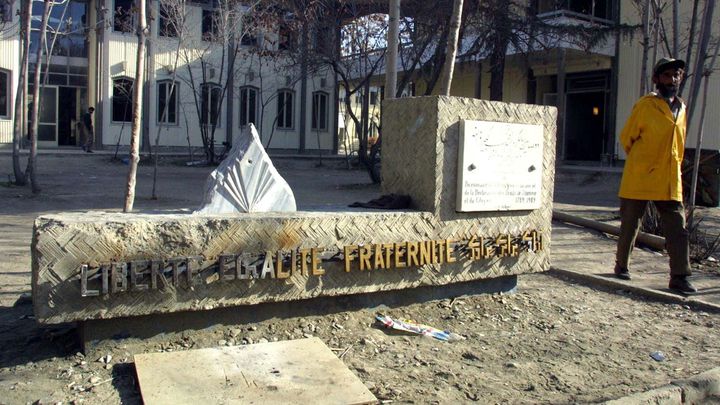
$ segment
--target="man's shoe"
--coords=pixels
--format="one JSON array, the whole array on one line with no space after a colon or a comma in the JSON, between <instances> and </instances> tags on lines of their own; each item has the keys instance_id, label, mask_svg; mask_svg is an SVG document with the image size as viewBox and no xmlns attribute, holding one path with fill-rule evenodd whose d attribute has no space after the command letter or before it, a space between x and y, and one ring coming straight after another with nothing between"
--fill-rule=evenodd
<instances>
[{"instance_id":1,"label":"man's shoe","mask_svg":"<svg viewBox=\"0 0 720 405\"><path fill-rule=\"evenodd\" d=\"M87 149L86 152L89 153L93 153L95 152L89 149Z\"/></svg>"},{"instance_id":2,"label":"man's shoe","mask_svg":"<svg viewBox=\"0 0 720 405\"><path fill-rule=\"evenodd\" d=\"M669 284L669 289L676 292L687 295L697 293L697 288L693 286L687 278L688 277L671 277Z\"/></svg>"},{"instance_id":3,"label":"man's shoe","mask_svg":"<svg viewBox=\"0 0 720 405\"><path fill-rule=\"evenodd\" d=\"M628 269L620 266L616 264L614 269L614 273L617 278L624 280L631 280L631 277Z\"/></svg>"}]
</instances>

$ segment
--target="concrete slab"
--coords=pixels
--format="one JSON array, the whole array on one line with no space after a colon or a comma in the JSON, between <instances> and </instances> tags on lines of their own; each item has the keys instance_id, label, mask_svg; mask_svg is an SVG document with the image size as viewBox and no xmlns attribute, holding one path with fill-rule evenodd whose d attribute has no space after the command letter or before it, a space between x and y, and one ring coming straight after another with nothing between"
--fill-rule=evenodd
<instances>
[{"instance_id":1,"label":"concrete slab","mask_svg":"<svg viewBox=\"0 0 720 405\"><path fill-rule=\"evenodd\" d=\"M306 339L240 346L204 349L178 352L143 354L135 356L135 365L143 403L150 405L171 404L175 405L220 404L289 404L366 404L377 403L377 399L365 386L319 338Z\"/></svg>"}]
</instances>

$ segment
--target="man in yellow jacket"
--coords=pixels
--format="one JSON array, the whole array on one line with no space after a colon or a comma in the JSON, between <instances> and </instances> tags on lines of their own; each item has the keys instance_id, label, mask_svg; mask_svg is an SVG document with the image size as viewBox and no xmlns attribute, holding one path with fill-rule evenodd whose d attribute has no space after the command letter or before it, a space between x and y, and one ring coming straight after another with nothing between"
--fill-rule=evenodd
<instances>
[{"instance_id":1,"label":"man in yellow jacket","mask_svg":"<svg viewBox=\"0 0 720 405\"><path fill-rule=\"evenodd\" d=\"M615 274L620 279L630 280L628 266L630 257L647 204L651 200L660 214L666 239L666 246L670 260L670 289L683 294L690 294L698 292L688 279L691 274L689 259L689 240L683 204L681 171L686 135L686 106L676 93L683 78L685 61L662 57L654 66L652 79L657 90L637 100L620 136L621 143L627 155L619 193L620 200L621 230L617 248Z\"/></svg>"}]
</instances>

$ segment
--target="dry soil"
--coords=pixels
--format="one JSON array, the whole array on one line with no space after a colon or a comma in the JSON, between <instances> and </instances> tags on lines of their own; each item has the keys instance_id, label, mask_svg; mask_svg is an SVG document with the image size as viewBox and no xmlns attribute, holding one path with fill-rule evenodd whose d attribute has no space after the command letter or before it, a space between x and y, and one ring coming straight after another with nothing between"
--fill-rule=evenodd
<instances>
[{"instance_id":1,"label":"dry soil","mask_svg":"<svg viewBox=\"0 0 720 405\"><path fill-rule=\"evenodd\" d=\"M259 317L256 322L161 333L144 339L122 336L99 345L91 355L80 355L76 325L39 326L32 317L32 305L24 296L30 289L30 243L33 219L41 213L74 210L120 210L127 167L102 155L40 155L41 195L33 196L27 188L0 186L0 253L0 404L53 403L117 404L141 402L131 358L137 353L183 350L317 336L327 344L381 401L399 403L586 403L612 399L669 383L672 379L688 377L720 365L720 319L717 314L700 312L683 306L653 302L625 292L579 285L549 274L520 276L517 293L474 296L369 308L327 305L283 316ZM276 160L276 165L295 191L301 209L325 209L378 197L379 187L370 184L364 172L346 169L343 161L327 161L319 168L316 160ZM144 210L185 210L197 207L209 168L189 167L168 159L160 165L157 201L150 198L152 167L140 167L136 208ZM590 211L612 216L613 200L607 190L593 189L586 176L558 176L557 200L569 209L581 203ZM413 320L460 334L465 339L446 343L424 337L394 333L379 326L373 319L376 313ZM9 155L0 158L0 173L11 173ZM661 351L666 360L657 362L650 355ZM613 187L613 180L608 180L604 187Z\"/></svg>"}]
</instances>

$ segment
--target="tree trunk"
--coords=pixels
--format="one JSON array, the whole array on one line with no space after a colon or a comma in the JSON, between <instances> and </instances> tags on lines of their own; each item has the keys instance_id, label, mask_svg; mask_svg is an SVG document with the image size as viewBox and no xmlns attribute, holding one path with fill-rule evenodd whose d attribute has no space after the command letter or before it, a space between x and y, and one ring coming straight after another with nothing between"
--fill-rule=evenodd
<instances>
[{"instance_id":1,"label":"tree trunk","mask_svg":"<svg viewBox=\"0 0 720 405\"><path fill-rule=\"evenodd\" d=\"M714 10L715 0L708 0L706 3L701 27L700 38L697 53L693 69L689 71L693 74L692 78L690 92L689 96L687 100L688 106L687 126L691 125L695 109L695 103L697 99L704 70L704 66L712 30L712 18Z\"/></svg>"},{"instance_id":2,"label":"tree trunk","mask_svg":"<svg viewBox=\"0 0 720 405\"><path fill-rule=\"evenodd\" d=\"M400 6L400 0L389 0L389 26L387 36L387 48L386 67L385 98L395 98L397 86L397 67L398 45Z\"/></svg>"},{"instance_id":3,"label":"tree trunk","mask_svg":"<svg viewBox=\"0 0 720 405\"><path fill-rule=\"evenodd\" d=\"M643 7L642 23L643 37L642 45L643 47L642 51L641 72L639 95L641 98L647 91L647 84L648 56L650 40L649 35L649 22L650 0L645 0Z\"/></svg>"},{"instance_id":4,"label":"tree trunk","mask_svg":"<svg viewBox=\"0 0 720 405\"><path fill-rule=\"evenodd\" d=\"M27 106L27 75L29 60L30 33L32 2L31 0L26 0L23 2L21 27L23 48L19 75L14 106L14 119L13 146L12 156L13 162L13 170L15 181L15 185L23 187L26 183L26 176L21 167L20 162L20 146L25 128L23 120L23 113Z\"/></svg>"},{"instance_id":5,"label":"tree trunk","mask_svg":"<svg viewBox=\"0 0 720 405\"><path fill-rule=\"evenodd\" d=\"M33 105L31 117L32 119L32 125L30 131L30 152L26 172L31 184L32 191L35 195L40 192L39 185L37 181L36 159L37 155L37 136L39 116L40 94L40 78L42 67L42 57L43 51L46 45L46 31L48 18L52 4L52 0L45 0L41 23L40 38L40 42L36 58L36 66L33 81Z\"/></svg>"},{"instance_id":6,"label":"tree trunk","mask_svg":"<svg viewBox=\"0 0 720 405\"><path fill-rule=\"evenodd\" d=\"M673 5L672 36L673 34L672 43L672 58L678 58L679 48L679 9L680 5L679 4L680 0L673 0Z\"/></svg>"},{"instance_id":7,"label":"tree trunk","mask_svg":"<svg viewBox=\"0 0 720 405\"><path fill-rule=\"evenodd\" d=\"M661 11L659 6L657 0L652 0L653 14L653 19L652 30L653 36L652 51L652 57L650 60L653 65L658 59L658 51L659 39L661 27Z\"/></svg>"},{"instance_id":8,"label":"tree trunk","mask_svg":"<svg viewBox=\"0 0 720 405\"><path fill-rule=\"evenodd\" d=\"M695 37L695 33L697 24L697 18L699 6L699 0L694 0L693 5L692 14L690 24L690 29L688 37L688 44L686 50L685 60L687 64L691 63L692 50L693 46L693 41ZM685 79L680 85L678 94L682 94L687 81ZM686 77L687 75L687 66L686 68Z\"/></svg>"},{"instance_id":9,"label":"tree trunk","mask_svg":"<svg viewBox=\"0 0 720 405\"><path fill-rule=\"evenodd\" d=\"M701 153L704 128L705 115L708 98L708 87L711 75L713 71L716 60L720 51L720 42L717 42L715 49L714 54L709 65L702 73L704 79L703 100L701 108L701 115L699 125L699 131L696 145L692 175L690 199L689 203L690 209L690 214L688 219L689 229L691 229L693 224L693 215L694 211L697 186L697 180L699 172L699 165ZM712 7L710 7L710 14L712 14ZM700 76L699 72L696 76ZM700 56L701 52L697 54ZM706 13L708 10L706 7Z\"/></svg>"},{"instance_id":10,"label":"tree trunk","mask_svg":"<svg viewBox=\"0 0 720 405\"><path fill-rule=\"evenodd\" d=\"M138 42L135 79L133 87L133 110L130 149L130 166L127 179L127 183L125 203L123 212L132 212L134 203L137 168L139 161L139 153L140 131L142 115L142 104L144 73L145 49L146 24L145 9L145 0L138 0L137 15L138 15L137 30Z\"/></svg>"},{"instance_id":11,"label":"tree trunk","mask_svg":"<svg viewBox=\"0 0 720 405\"><path fill-rule=\"evenodd\" d=\"M510 2L496 0L493 5L492 28L493 32L490 41L491 48L489 57L490 69L490 100L499 101L503 101L503 94L504 74L508 44L512 35L512 28L510 18L511 13Z\"/></svg>"},{"instance_id":12,"label":"tree trunk","mask_svg":"<svg viewBox=\"0 0 720 405\"><path fill-rule=\"evenodd\" d=\"M703 95L703 102L702 102L698 136L695 150L691 184L691 191L689 197L689 205L691 209L690 212L693 214L696 201L697 180L699 173L699 166L701 154L704 131L704 125L707 102L707 98L709 79L709 74L705 75ZM688 220L689 225L689 229L692 229L693 219L691 214Z\"/></svg>"},{"instance_id":13,"label":"tree trunk","mask_svg":"<svg viewBox=\"0 0 720 405\"><path fill-rule=\"evenodd\" d=\"M446 57L441 76L441 83L440 94L449 97L454 70L454 66L457 53L458 39L462 16L463 0L454 0L453 11L450 20L450 28L447 42Z\"/></svg>"},{"instance_id":14,"label":"tree trunk","mask_svg":"<svg viewBox=\"0 0 720 405\"><path fill-rule=\"evenodd\" d=\"M503 87L504 79L505 57L507 42L505 42L505 46L502 46L500 38L496 38L496 43L490 57L490 71L491 75L490 80L490 100L499 101L503 101Z\"/></svg>"}]
</instances>

